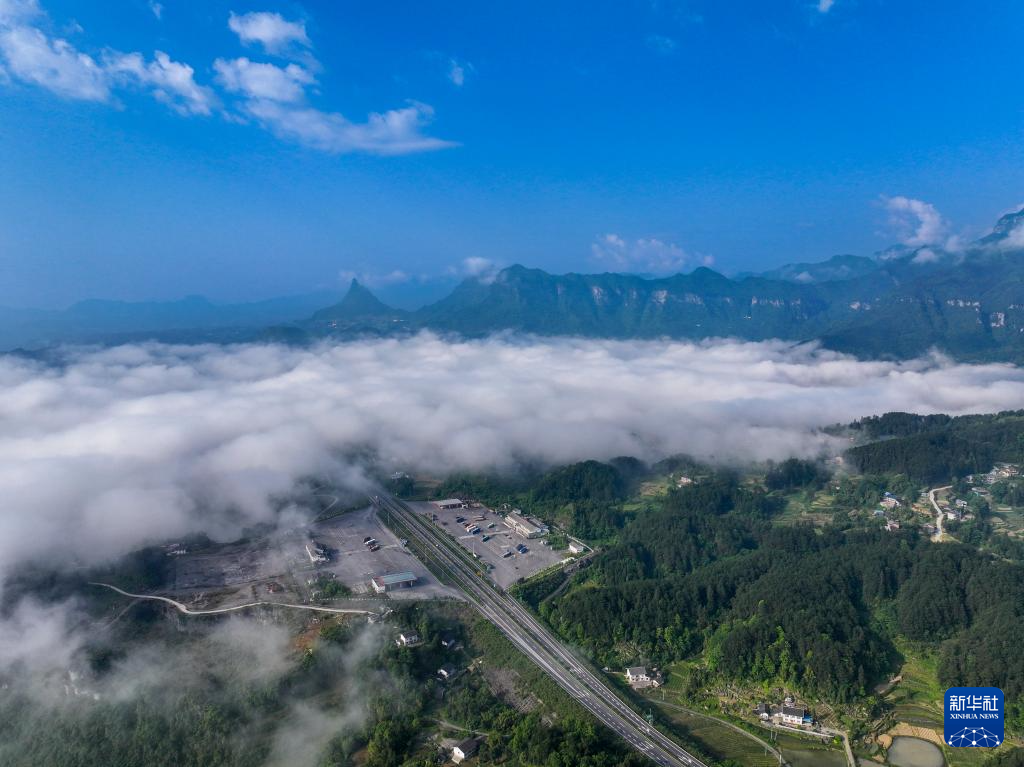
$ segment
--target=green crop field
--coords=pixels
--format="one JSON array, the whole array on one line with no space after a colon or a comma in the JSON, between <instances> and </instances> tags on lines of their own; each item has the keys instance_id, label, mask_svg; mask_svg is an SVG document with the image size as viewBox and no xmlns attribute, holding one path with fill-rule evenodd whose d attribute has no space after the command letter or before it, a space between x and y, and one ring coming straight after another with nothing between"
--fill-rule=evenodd
<instances>
[{"instance_id":1,"label":"green crop field","mask_svg":"<svg viewBox=\"0 0 1024 767\"><path fill-rule=\"evenodd\" d=\"M752 738L736 731L715 719L682 711L664 706L660 706L663 713L701 745L707 753L717 760L732 759L751 767L774 767L778 761Z\"/></svg>"}]
</instances>

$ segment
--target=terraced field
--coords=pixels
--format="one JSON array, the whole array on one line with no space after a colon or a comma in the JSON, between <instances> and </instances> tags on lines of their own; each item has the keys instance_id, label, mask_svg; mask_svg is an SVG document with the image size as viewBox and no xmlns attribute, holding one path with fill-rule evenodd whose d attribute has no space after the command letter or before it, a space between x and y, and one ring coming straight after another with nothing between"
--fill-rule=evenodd
<instances>
[{"instance_id":1,"label":"terraced field","mask_svg":"<svg viewBox=\"0 0 1024 767\"><path fill-rule=\"evenodd\" d=\"M910 645L903 645L898 648L906 659L901 669L902 681L886 695L886 701L894 706L896 719L913 725L941 729L943 720L941 705L943 690L938 683L937 674L937 658L934 653L928 653Z\"/></svg>"},{"instance_id":2,"label":"terraced field","mask_svg":"<svg viewBox=\"0 0 1024 767\"><path fill-rule=\"evenodd\" d=\"M788 497L786 508L774 518L775 524L789 525L801 522L811 522L816 525L824 525L831 522L834 511L834 496L824 492L803 492Z\"/></svg>"},{"instance_id":3,"label":"terraced field","mask_svg":"<svg viewBox=\"0 0 1024 767\"><path fill-rule=\"evenodd\" d=\"M906 661L901 669L902 681L884 697L887 702L893 705L897 721L936 730L941 737L943 726L943 714L941 706L944 690L937 679L937 658L934 653L928 653L913 645L907 644L898 646ZM987 749L975 749L967 748L955 749L943 746L943 751L947 764L951 767L979 767L993 753Z\"/></svg>"},{"instance_id":4,"label":"terraced field","mask_svg":"<svg viewBox=\"0 0 1024 767\"><path fill-rule=\"evenodd\" d=\"M847 759L841 747L836 748L824 743L819 744L813 740L805 739L794 735L780 734L778 738L777 745L782 749L785 759L794 767L848 767Z\"/></svg>"}]
</instances>

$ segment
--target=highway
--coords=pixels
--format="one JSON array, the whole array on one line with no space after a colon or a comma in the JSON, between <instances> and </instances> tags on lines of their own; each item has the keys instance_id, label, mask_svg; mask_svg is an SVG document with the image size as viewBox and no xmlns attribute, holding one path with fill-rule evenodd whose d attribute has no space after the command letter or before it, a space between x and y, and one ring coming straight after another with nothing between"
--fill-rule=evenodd
<instances>
[{"instance_id":1,"label":"highway","mask_svg":"<svg viewBox=\"0 0 1024 767\"><path fill-rule=\"evenodd\" d=\"M401 521L408 532L422 543L426 553L465 595L468 602L490 621L521 651L603 724L619 735L639 752L663 767L708 767L705 763L690 754L663 733L651 726L586 666L573 656L550 631L520 604L479 575L467 560L468 556L442 531L397 499L382 494L373 498L375 506Z\"/></svg>"}]
</instances>

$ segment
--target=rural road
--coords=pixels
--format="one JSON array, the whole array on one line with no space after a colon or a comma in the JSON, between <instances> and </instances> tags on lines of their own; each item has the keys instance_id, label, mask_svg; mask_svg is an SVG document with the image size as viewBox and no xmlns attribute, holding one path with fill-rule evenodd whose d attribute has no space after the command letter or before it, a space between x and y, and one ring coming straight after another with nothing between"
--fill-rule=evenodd
<instances>
[{"instance_id":1,"label":"rural road","mask_svg":"<svg viewBox=\"0 0 1024 767\"><path fill-rule=\"evenodd\" d=\"M181 603L167 597L130 593L110 584L99 582L89 582L89 585L104 587L130 598L147 600L160 601L175 607L178 611L186 615L194 616L222 614L261 606L283 607L302 610L340 614L377 614L377 612L370 610L335 608L319 606L277 602L261 601L252 602L234 606L204 610L193 610Z\"/></svg>"},{"instance_id":2,"label":"rural road","mask_svg":"<svg viewBox=\"0 0 1024 767\"><path fill-rule=\"evenodd\" d=\"M935 542L941 542L944 533L943 526L944 513L940 509L935 498L935 493L942 490L950 489L952 485L931 489L928 494L929 500L936 513L936 532L931 539Z\"/></svg>"}]
</instances>

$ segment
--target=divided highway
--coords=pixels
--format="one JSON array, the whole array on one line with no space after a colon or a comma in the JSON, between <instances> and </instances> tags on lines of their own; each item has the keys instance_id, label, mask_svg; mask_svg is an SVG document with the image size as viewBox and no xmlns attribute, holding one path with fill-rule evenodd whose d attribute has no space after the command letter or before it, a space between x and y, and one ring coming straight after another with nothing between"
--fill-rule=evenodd
<instances>
[{"instance_id":1,"label":"divided highway","mask_svg":"<svg viewBox=\"0 0 1024 767\"><path fill-rule=\"evenodd\" d=\"M638 751L662 767L708 767L705 763L690 754L668 737L652 726L623 701L599 678L573 656L550 631L519 603L478 575L474 566L467 561L468 555L444 533L397 499L382 494L372 499L378 510L389 512L421 543L434 564L448 575L454 585L464 592L468 601L508 637L510 641L600 721L623 738Z\"/></svg>"}]
</instances>

